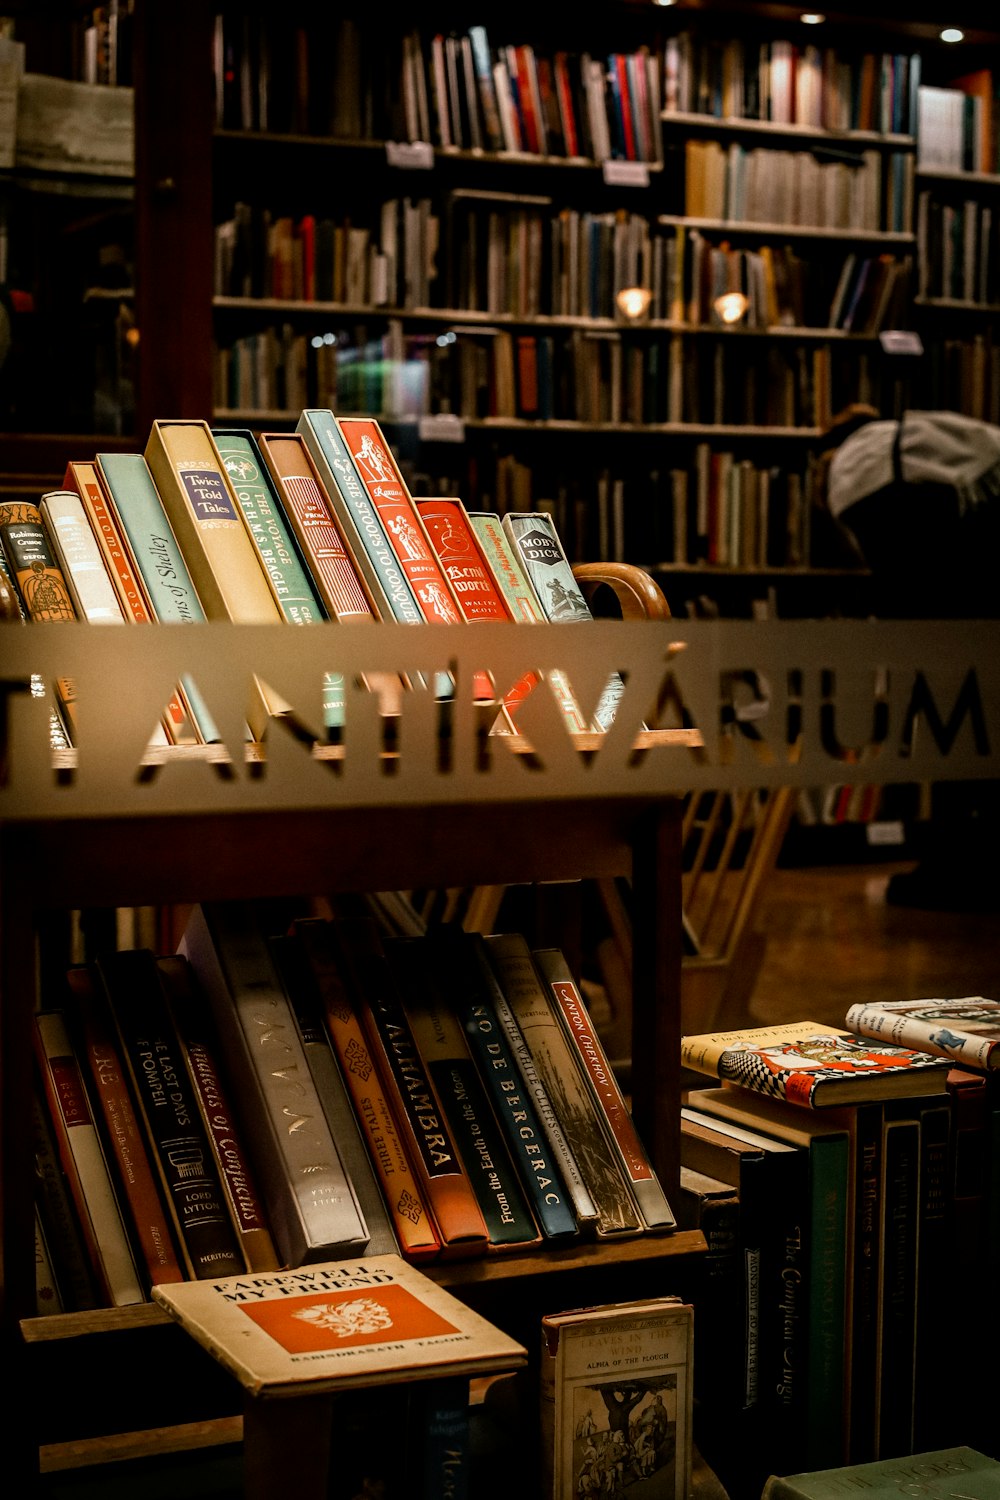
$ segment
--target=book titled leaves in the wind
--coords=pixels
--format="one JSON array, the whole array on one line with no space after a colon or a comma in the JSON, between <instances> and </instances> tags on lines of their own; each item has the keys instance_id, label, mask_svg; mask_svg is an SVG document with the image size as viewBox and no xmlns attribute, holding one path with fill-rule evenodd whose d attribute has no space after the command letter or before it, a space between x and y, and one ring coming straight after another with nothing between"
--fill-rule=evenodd
<instances>
[{"instance_id":1,"label":"book titled leaves in the wind","mask_svg":"<svg viewBox=\"0 0 1000 1500\"><path fill-rule=\"evenodd\" d=\"M396 1255L382 1255L361 1260L333 1261L275 1274L232 1276L214 1281L188 1282L155 1289L156 1301L255 1396L287 1395L301 1385L316 1393L366 1385L403 1382L424 1376L481 1375L513 1370L528 1362L525 1348Z\"/></svg>"},{"instance_id":2,"label":"book titled leaves in the wind","mask_svg":"<svg viewBox=\"0 0 1000 1500\"><path fill-rule=\"evenodd\" d=\"M769 1026L684 1036L681 1042L682 1066L774 1098L781 1098L806 1109L945 1092L948 1063L945 1059L886 1041L873 1041L827 1025L806 1020Z\"/></svg>"},{"instance_id":3,"label":"book titled leaves in the wind","mask_svg":"<svg viewBox=\"0 0 1000 1500\"><path fill-rule=\"evenodd\" d=\"M1000 1001L980 996L959 998L937 998L861 1003L850 1006L845 1018L846 1027L860 1036L914 1048L981 1070L1000 1068Z\"/></svg>"}]
</instances>

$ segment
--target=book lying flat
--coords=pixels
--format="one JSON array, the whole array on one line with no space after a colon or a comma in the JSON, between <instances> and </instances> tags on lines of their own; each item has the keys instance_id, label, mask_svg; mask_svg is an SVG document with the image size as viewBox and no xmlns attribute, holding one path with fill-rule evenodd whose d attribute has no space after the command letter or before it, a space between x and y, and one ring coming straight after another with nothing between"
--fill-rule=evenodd
<instances>
[{"instance_id":1,"label":"book lying flat","mask_svg":"<svg viewBox=\"0 0 1000 1500\"><path fill-rule=\"evenodd\" d=\"M861 1036L917 1049L979 1069L1000 1068L1000 1001L979 996L961 998L923 999L852 1004L845 1017L845 1027Z\"/></svg>"},{"instance_id":2,"label":"book lying flat","mask_svg":"<svg viewBox=\"0 0 1000 1500\"><path fill-rule=\"evenodd\" d=\"M762 1493L762 1500L835 1500L848 1488L853 1492L862 1492L874 1498L918 1494L928 1500L950 1500L956 1496L979 1500L1000 1495L1000 1461L968 1447L957 1447L880 1460L864 1464L768 1478Z\"/></svg>"},{"instance_id":3,"label":"book lying flat","mask_svg":"<svg viewBox=\"0 0 1000 1500\"><path fill-rule=\"evenodd\" d=\"M944 1092L948 1062L925 1053L885 1042L875 1043L836 1028L806 1020L797 1022L682 1037L681 1046L682 1066L774 1098L783 1098L802 1107L811 1108Z\"/></svg>"},{"instance_id":4,"label":"book lying flat","mask_svg":"<svg viewBox=\"0 0 1000 1500\"><path fill-rule=\"evenodd\" d=\"M351 1261L334 1261L265 1276L235 1276L211 1282L189 1282L155 1289L156 1300L248 1390L259 1396L294 1395L305 1386L314 1393L449 1374L483 1375L512 1370L527 1363L527 1350L402 1259L390 1255Z\"/></svg>"}]
</instances>

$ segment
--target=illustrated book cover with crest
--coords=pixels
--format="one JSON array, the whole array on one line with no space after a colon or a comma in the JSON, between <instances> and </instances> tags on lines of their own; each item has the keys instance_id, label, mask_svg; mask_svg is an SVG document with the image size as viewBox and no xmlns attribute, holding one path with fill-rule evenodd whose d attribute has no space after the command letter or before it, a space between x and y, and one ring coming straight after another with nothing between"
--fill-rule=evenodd
<instances>
[{"instance_id":1,"label":"illustrated book cover with crest","mask_svg":"<svg viewBox=\"0 0 1000 1500\"><path fill-rule=\"evenodd\" d=\"M686 1500L690 1489L692 1450L693 1307L678 1297L667 1295L657 1298L582 1308L542 1317L541 1420L544 1500L577 1500L577 1496L618 1495L630 1485L647 1500Z\"/></svg>"},{"instance_id":2,"label":"illustrated book cover with crest","mask_svg":"<svg viewBox=\"0 0 1000 1500\"><path fill-rule=\"evenodd\" d=\"M157 1302L251 1393L264 1397L293 1395L305 1385L312 1393L446 1375L483 1375L513 1370L527 1363L527 1350L400 1257L387 1255L348 1261L334 1261L267 1275L239 1275L208 1281L178 1283L153 1289Z\"/></svg>"},{"instance_id":3,"label":"illustrated book cover with crest","mask_svg":"<svg viewBox=\"0 0 1000 1500\"><path fill-rule=\"evenodd\" d=\"M919 1049L973 1068L987 1070L1000 1067L1000 1001L980 996L959 998L933 998L861 1003L850 1006L845 1018L846 1027L861 1036Z\"/></svg>"},{"instance_id":4,"label":"illustrated book cover with crest","mask_svg":"<svg viewBox=\"0 0 1000 1500\"><path fill-rule=\"evenodd\" d=\"M825 1024L805 1020L760 1027L681 1037L681 1066L732 1084L807 1108L815 1108L944 1092L948 1062L923 1051L898 1046L888 1041L873 1041Z\"/></svg>"}]
</instances>

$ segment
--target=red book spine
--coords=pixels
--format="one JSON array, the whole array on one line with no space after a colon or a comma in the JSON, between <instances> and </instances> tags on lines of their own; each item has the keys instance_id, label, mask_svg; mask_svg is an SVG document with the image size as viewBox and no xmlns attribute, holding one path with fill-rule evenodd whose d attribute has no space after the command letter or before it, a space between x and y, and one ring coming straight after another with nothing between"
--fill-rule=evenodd
<instances>
[{"instance_id":1,"label":"red book spine","mask_svg":"<svg viewBox=\"0 0 1000 1500\"><path fill-rule=\"evenodd\" d=\"M633 121L633 112L632 93L629 81L627 59L623 53L616 53L613 58L618 84L625 154L627 160L634 161L638 157Z\"/></svg>"},{"instance_id":2,"label":"red book spine","mask_svg":"<svg viewBox=\"0 0 1000 1500\"><path fill-rule=\"evenodd\" d=\"M553 62L554 73L565 146L566 157L575 157L581 155L574 109L573 90L569 75L566 52L556 52Z\"/></svg>"}]
</instances>

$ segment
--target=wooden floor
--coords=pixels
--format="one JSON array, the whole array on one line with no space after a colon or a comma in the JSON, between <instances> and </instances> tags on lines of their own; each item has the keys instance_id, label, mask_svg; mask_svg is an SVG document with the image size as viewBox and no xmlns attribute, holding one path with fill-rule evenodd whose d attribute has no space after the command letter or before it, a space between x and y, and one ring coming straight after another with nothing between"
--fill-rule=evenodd
<instances>
[{"instance_id":1,"label":"wooden floor","mask_svg":"<svg viewBox=\"0 0 1000 1500\"><path fill-rule=\"evenodd\" d=\"M779 869L773 872L759 907L756 925L767 941L763 964L749 1004L753 1025L808 1019L841 1025L848 1006L855 1001L980 994L1000 998L1000 911L986 913L929 911L887 904L885 894L890 875L913 866L881 864L813 869Z\"/></svg>"}]
</instances>

